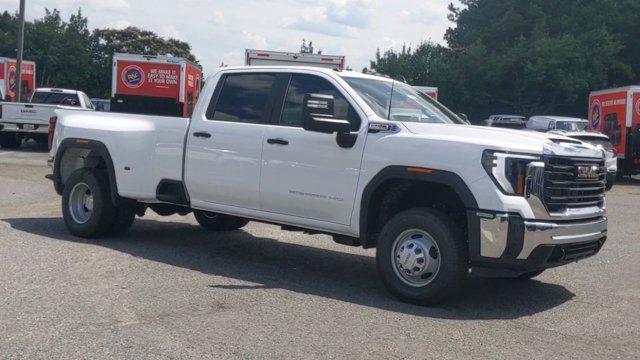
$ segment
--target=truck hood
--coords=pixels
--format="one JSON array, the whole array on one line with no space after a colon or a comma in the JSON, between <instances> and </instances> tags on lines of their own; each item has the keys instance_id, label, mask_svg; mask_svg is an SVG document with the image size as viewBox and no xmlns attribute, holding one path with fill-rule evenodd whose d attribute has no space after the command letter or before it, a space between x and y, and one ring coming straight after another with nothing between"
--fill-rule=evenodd
<instances>
[{"instance_id":1,"label":"truck hood","mask_svg":"<svg viewBox=\"0 0 640 360\"><path fill-rule=\"evenodd\" d=\"M403 122L404 126L412 133L418 136L436 140L451 141L477 145L489 149L523 153L542 154L562 156L600 158L605 156L601 149L589 144L557 134L551 134L531 131L467 125L446 124L413 123Z\"/></svg>"}]
</instances>

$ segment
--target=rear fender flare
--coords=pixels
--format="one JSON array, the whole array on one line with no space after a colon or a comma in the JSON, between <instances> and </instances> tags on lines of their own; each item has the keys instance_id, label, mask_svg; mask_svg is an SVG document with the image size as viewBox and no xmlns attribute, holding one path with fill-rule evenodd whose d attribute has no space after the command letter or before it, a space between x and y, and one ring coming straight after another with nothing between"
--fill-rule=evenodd
<instances>
[{"instance_id":1,"label":"rear fender flare","mask_svg":"<svg viewBox=\"0 0 640 360\"><path fill-rule=\"evenodd\" d=\"M61 172L61 163L64 153L70 149L85 149L90 150L92 155L100 156L104 160L108 176L111 193L111 198L114 205L118 205L122 199L118 194L115 170L111 156L106 146L100 141L76 138L68 138L63 140L57 149L54 162L53 179L55 189L58 194L62 195L64 188Z\"/></svg>"}]
</instances>

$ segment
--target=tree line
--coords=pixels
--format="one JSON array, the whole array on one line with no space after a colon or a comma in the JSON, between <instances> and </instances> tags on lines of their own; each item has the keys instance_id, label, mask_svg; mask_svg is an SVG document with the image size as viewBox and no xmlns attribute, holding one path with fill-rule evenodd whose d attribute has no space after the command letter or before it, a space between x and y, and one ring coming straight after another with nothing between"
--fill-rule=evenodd
<instances>
[{"instance_id":1,"label":"tree line","mask_svg":"<svg viewBox=\"0 0 640 360\"><path fill-rule=\"evenodd\" d=\"M116 52L150 55L169 54L185 58L197 62L188 43L174 39L165 39L152 32L130 27L123 29L101 29L89 30L87 18L83 16L81 10L69 17L68 21L63 20L59 11L46 9L44 17L25 23L24 59L36 61L36 87L62 87L85 91L90 97L105 98L111 97L112 56ZM17 45L18 16L5 11L0 14L0 56L15 58Z\"/></svg>"},{"instance_id":2,"label":"tree line","mask_svg":"<svg viewBox=\"0 0 640 360\"><path fill-rule=\"evenodd\" d=\"M511 113L523 115L561 115L586 117L589 92L597 89L637 84L640 80L640 0L460 0L458 5L450 3L448 19L455 25L446 30L446 46L426 41L415 47L405 46L399 50L378 51L370 67L376 71L406 81L414 85L430 85L439 87L439 100L456 111L467 113L475 123L494 113Z\"/></svg>"}]
</instances>

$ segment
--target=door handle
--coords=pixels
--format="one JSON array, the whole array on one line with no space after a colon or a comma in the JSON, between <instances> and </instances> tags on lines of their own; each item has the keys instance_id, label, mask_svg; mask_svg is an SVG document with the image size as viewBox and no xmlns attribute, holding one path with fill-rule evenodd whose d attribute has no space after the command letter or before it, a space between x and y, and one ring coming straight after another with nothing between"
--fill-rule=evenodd
<instances>
[{"instance_id":1,"label":"door handle","mask_svg":"<svg viewBox=\"0 0 640 360\"><path fill-rule=\"evenodd\" d=\"M194 132L193 135L195 137L207 138L211 138L211 134L207 132Z\"/></svg>"},{"instance_id":2,"label":"door handle","mask_svg":"<svg viewBox=\"0 0 640 360\"><path fill-rule=\"evenodd\" d=\"M281 138L270 138L272 139L267 139L267 143L271 144L284 145L288 145L289 143L289 141Z\"/></svg>"}]
</instances>

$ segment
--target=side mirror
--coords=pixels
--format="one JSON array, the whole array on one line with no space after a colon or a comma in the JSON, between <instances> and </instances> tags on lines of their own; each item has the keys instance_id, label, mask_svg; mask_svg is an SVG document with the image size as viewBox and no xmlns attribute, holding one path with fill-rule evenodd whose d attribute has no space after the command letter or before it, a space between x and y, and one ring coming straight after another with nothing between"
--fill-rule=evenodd
<instances>
[{"instance_id":1,"label":"side mirror","mask_svg":"<svg viewBox=\"0 0 640 360\"><path fill-rule=\"evenodd\" d=\"M345 119L335 119L334 97L332 95L316 94L305 94L303 101L303 117L302 122L304 130L325 133L349 133L351 129L349 121Z\"/></svg>"}]
</instances>

